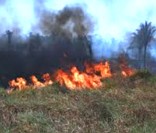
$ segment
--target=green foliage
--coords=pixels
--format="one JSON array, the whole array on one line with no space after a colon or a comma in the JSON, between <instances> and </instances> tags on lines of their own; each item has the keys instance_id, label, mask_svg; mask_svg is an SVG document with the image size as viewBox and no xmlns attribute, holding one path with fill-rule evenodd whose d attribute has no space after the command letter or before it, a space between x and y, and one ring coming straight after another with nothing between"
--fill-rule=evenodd
<instances>
[{"instance_id":1,"label":"green foliage","mask_svg":"<svg viewBox=\"0 0 156 133\"><path fill-rule=\"evenodd\" d=\"M143 64L145 69L146 67L147 49L150 43L154 38L154 35L156 31L156 27L151 25L153 24L150 22L145 21L145 23L141 23L139 29L135 30L137 31L133 33L132 40L130 48L131 48L135 49L134 48L138 49L138 60L140 64L141 62L139 61L143 60Z\"/></svg>"}]
</instances>

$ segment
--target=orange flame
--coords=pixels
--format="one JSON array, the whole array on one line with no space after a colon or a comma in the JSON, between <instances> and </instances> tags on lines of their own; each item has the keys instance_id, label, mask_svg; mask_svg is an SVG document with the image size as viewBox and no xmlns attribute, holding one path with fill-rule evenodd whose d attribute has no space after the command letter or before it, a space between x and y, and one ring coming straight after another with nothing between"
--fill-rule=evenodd
<instances>
[{"instance_id":1,"label":"orange flame","mask_svg":"<svg viewBox=\"0 0 156 133\"><path fill-rule=\"evenodd\" d=\"M91 64L85 63L86 71L88 73L92 73L93 74L97 72L99 72L102 79L103 78L108 78L112 76L112 75L109 63L107 60L105 63L101 62L98 64Z\"/></svg>"},{"instance_id":2,"label":"orange flame","mask_svg":"<svg viewBox=\"0 0 156 133\"><path fill-rule=\"evenodd\" d=\"M111 74L109 63L107 62L103 63L101 62L98 64L91 64L85 63L86 68L85 72L80 72L75 66L71 68L70 73L67 73L62 70L58 70L56 76L56 81L57 81L61 84L59 85L64 85L68 88L72 90L73 89L90 88L98 88L102 86L102 84L101 79L104 78L110 77L112 76L112 72ZM99 76L94 73L99 72L100 74L100 76Z\"/></svg>"},{"instance_id":3,"label":"orange flame","mask_svg":"<svg viewBox=\"0 0 156 133\"><path fill-rule=\"evenodd\" d=\"M10 87L13 88L18 88L20 90L27 88L27 82L24 78L20 77L19 77L17 78L15 79L17 80L11 80L9 83Z\"/></svg>"},{"instance_id":4,"label":"orange flame","mask_svg":"<svg viewBox=\"0 0 156 133\"><path fill-rule=\"evenodd\" d=\"M90 75L84 72L80 72L77 68L78 67L72 67L70 71L70 74L67 73L62 70L58 70L56 76L56 81L58 81L62 87L62 85L64 85L69 89L73 90L76 89L89 88L87 89L92 88L100 88L98 87L102 86L102 84L100 80L100 77L99 77L95 75Z\"/></svg>"},{"instance_id":5,"label":"orange flame","mask_svg":"<svg viewBox=\"0 0 156 133\"><path fill-rule=\"evenodd\" d=\"M27 82L24 78L20 77L19 77L10 81L9 82L10 89L7 90L7 93L11 93L14 89L20 90L20 91L25 89L29 87L31 87L27 85ZM46 73L47 74L43 74L42 77L42 78L44 81L43 83L38 80L36 76L32 75L30 78L33 86L33 88L40 88L50 85L54 84L53 83L50 77L50 74Z\"/></svg>"},{"instance_id":6,"label":"orange flame","mask_svg":"<svg viewBox=\"0 0 156 133\"><path fill-rule=\"evenodd\" d=\"M27 87L27 82L24 78L20 77L17 78L10 81L9 82L10 89L7 89L7 93L10 94L16 87L16 89L21 91L22 90L27 88L28 86Z\"/></svg>"},{"instance_id":7,"label":"orange flame","mask_svg":"<svg viewBox=\"0 0 156 133\"><path fill-rule=\"evenodd\" d=\"M100 63L95 65L94 67L95 71L100 72L102 78L107 78L112 76L111 69L110 71L110 66L107 60L105 63L101 62Z\"/></svg>"},{"instance_id":8,"label":"orange flame","mask_svg":"<svg viewBox=\"0 0 156 133\"><path fill-rule=\"evenodd\" d=\"M32 75L30 78L33 84L33 87L36 88L41 88L46 86L41 82L38 80L36 76Z\"/></svg>"},{"instance_id":9,"label":"orange flame","mask_svg":"<svg viewBox=\"0 0 156 133\"><path fill-rule=\"evenodd\" d=\"M135 70L123 64L121 66L121 74L125 77L129 77L133 75L134 75L135 71Z\"/></svg>"},{"instance_id":10,"label":"orange flame","mask_svg":"<svg viewBox=\"0 0 156 133\"><path fill-rule=\"evenodd\" d=\"M112 77L112 75L110 65L108 61L104 62L101 62L97 64L89 63L85 63L85 69L83 72L78 70L79 69L75 66L74 66L67 72L66 72L61 69L57 70L55 75L52 76L54 76L56 81L62 86L64 86L68 89L73 90L79 89L77 90L86 89L94 89L99 88L103 85L101 80L107 78ZM32 83L32 85L27 85L27 81L24 78L20 77L17 78L10 81L9 82L10 88L12 88L6 91L9 93L11 93L14 89L23 90L29 87L29 86L33 86L33 88L40 88L48 86L53 84L53 82L49 73L47 73L42 75L43 82L39 81L38 78L34 75L33 74L30 78ZM133 75L135 71L124 63L120 65L122 72L121 70L121 74L125 77L127 77Z\"/></svg>"},{"instance_id":11,"label":"orange flame","mask_svg":"<svg viewBox=\"0 0 156 133\"><path fill-rule=\"evenodd\" d=\"M43 81L44 79L44 83L47 87L47 85L52 85L53 83L53 81L52 81L49 73L44 74L42 76Z\"/></svg>"}]
</instances>

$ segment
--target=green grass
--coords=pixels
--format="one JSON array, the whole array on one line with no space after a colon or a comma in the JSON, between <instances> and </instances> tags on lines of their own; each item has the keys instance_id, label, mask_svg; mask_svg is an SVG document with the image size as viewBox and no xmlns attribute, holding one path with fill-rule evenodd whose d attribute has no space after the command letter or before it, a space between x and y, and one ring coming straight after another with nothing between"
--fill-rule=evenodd
<instances>
[{"instance_id":1,"label":"green grass","mask_svg":"<svg viewBox=\"0 0 156 133\"><path fill-rule=\"evenodd\" d=\"M140 76L129 78L124 78L117 76L110 79L104 80L104 85L101 89L97 90L68 91L61 91L61 88L56 84L43 89L33 90L31 89L23 91L15 91L11 94L8 95L4 90L5 89L0 89L0 133L155 133L156 131L156 79L153 75L147 78L138 77Z\"/></svg>"}]
</instances>

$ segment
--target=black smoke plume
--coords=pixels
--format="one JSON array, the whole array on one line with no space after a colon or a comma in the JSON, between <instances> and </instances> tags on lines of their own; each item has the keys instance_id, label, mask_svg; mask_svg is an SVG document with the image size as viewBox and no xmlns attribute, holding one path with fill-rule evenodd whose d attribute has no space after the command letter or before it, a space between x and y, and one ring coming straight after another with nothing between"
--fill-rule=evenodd
<instances>
[{"instance_id":1,"label":"black smoke plume","mask_svg":"<svg viewBox=\"0 0 156 133\"><path fill-rule=\"evenodd\" d=\"M84 36L89 34L93 29L93 24L89 15L85 13L81 7L77 6L75 7L66 7L62 10L56 13L55 12L43 11L40 14L40 19L39 24L40 28L44 34L53 34L56 36L64 36L69 38L73 37Z\"/></svg>"},{"instance_id":2,"label":"black smoke plume","mask_svg":"<svg viewBox=\"0 0 156 133\"><path fill-rule=\"evenodd\" d=\"M91 20L89 17L80 7L76 6L77 7L66 7L62 10L58 12L50 12L46 10L42 10L38 15L40 21L37 25L37 27L40 27L41 34L31 32L24 40L22 36L17 34L9 30L6 31L0 38L0 85L6 87L8 86L8 81L15 78L20 76L24 77L28 79L31 75L35 74L36 75L40 75L47 72L51 73L60 67L65 69L70 64L74 64L80 67L83 62L92 58L91 39L88 35L92 30L93 25Z\"/></svg>"}]
</instances>

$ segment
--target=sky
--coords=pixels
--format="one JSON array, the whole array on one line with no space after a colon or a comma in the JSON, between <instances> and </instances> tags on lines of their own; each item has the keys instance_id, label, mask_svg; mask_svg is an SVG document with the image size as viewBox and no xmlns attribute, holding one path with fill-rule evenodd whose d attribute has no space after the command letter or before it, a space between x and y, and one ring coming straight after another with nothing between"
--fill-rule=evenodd
<instances>
[{"instance_id":1,"label":"sky","mask_svg":"<svg viewBox=\"0 0 156 133\"><path fill-rule=\"evenodd\" d=\"M83 4L82 8L85 8L85 11L91 15L93 20L95 24L95 28L94 33L103 37L107 40L114 38L118 40L122 40L124 36L125 36L127 32L132 32L138 27L140 23L146 21L144 20L152 21L152 23L156 25L156 4L155 0L60 0L46 0L1 0L0 3L0 18L2 21L0 23L2 27L1 31L5 31L7 29L14 29L17 24L20 29L21 29L22 33L26 34L30 32L31 31L31 27L36 24L37 20L38 20L36 16L35 8L42 8L44 7L49 10L56 10L54 11L60 10L64 7L68 5L81 4Z\"/></svg>"},{"instance_id":2,"label":"sky","mask_svg":"<svg viewBox=\"0 0 156 133\"><path fill-rule=\"evenodd\" d=\"M4 33L5 31L9 29L18 31L18 27L19 28L22 34L29 34L29 32L33 30L32 27L36 24L38 20L37 15L36 15L38 11L43 9L45 8L50 11L58 11L62 9L66 6L71 6L77 4L81 4L85 11L90 15L93 20L94 24L94 32L91 34L95 34L103 38L107 41L110 42L113 38L119 41L123 41L128 33L134 32L139 26L142 22L146 21L151 21L153 25L156 25L156 1L154 0L0 0L0 22L1 28L0 32Z\"/></svg>"}]
</instances>

